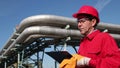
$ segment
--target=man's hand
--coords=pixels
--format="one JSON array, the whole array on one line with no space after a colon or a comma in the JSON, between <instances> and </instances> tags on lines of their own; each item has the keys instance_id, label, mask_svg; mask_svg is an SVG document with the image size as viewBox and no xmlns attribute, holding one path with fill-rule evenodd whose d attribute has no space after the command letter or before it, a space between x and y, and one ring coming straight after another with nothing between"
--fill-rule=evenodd
<instances>
[{"instance_id":1,"label":"man's hand","mask_svg":"<svg viewBox=\"0 0 120 68\"><path fill-rule=\"evenodd\" d=\"M83 59L77 60L77 65L76 63L77 67L82 67L90 65L89 64L90 58L86 57L81 58Z\"/></svg>"},{"instance_id":2,"label":"man's hand","mask_svg":"<svg viewBox=\"0 0 120 68\"><path fill-rule=\"evenodd\" d=\"M74 54L73 56L77 61L76 66L78 67L82 67L90 65L89 64L90 58L83 56L82 56L78 54Z\"/></svg>"},{"instance_id":3,"label":"man's hand","mask_svg":"<svg viewBox=\"0 0 120 68\"><path fill-rule=\"evenodd\" d=\"M69 68L82 67L90 65L89 64L90 58L82 56L78 54L71 55L73 56L73 57L69 59L65 59L61 62L63 63L60 63L60 68Z\"/></svg>"}]
</instances>

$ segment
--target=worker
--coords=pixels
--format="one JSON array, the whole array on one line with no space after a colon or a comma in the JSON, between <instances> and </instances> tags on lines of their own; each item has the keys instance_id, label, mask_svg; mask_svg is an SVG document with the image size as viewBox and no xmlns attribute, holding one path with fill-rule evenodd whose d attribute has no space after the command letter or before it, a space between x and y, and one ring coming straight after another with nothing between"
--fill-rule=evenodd
<instances>
[{"instance_id":1,"label":"worker","mask_svg":"<svg viewBox=\"0 0 120 68\"><path fill-rule=\"evenodd\" d=\"M78 27L78 28L80 31L80 32L84 37L80 40L80 44L77 54L73 55L74 56L70 59L67 59L68 61L63 60L61 64L60 63L60 68L120 68L120 52L118 46L115 41L113 37L110 36L107 32L103 32L96 28L96 26L97 26L99 22L100 24L99 14L97 10L97 8L96 10L93 6L87 5L83 5L78 11L78 12L73 14L73 17L77 19Z\"/></svg>"}]
</instances>

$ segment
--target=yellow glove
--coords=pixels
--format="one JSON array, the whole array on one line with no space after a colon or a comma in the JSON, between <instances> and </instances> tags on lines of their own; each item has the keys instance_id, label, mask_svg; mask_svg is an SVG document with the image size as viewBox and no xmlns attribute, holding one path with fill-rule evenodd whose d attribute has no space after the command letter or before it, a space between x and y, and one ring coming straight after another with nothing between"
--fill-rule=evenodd
<instances>
[{"instance_id":1,"label":"yellow glove","mask_svg":"<svg viewBox=\"0 0 120 68\"><path fill-rule=\"evenodd\" d=\"M77 63L77 60L79 60L83 58L84 57L77 54L74 54L72 58L68 59L64 59L60 64L60 68L75 68Z\"/></svg>"},{"instance_id":2,"label":"yellow glove","mask_svg":"<svg viewBox=\"0 0 120 68\"><path fill-rule=\"evenodd\" d=\"M73 57L69 59L64 59L60 64L60 68L75 68L76 64L76 59L74 59Z\"/></svg>"},{"instance_id":3,"label":"yellow glove","mask_svg":"<svg viewBox=\"0 0 120 68\"><path fill-rule=\"evenodd\" d=\"M65 68L65 67L68 63L70 60L71 59L64 59L60 64L60 68Z\"/></svg>"},{"instance_id":4,"label":"yellow glove","mask_svg":"<svg viewBox=\"0 0 120 68\"><path fill-rule=\"evenodd\" d=\"M78 61L79 60L85 57L78 54L73 54L72 56Z\"/></svg>"}]
</instances>

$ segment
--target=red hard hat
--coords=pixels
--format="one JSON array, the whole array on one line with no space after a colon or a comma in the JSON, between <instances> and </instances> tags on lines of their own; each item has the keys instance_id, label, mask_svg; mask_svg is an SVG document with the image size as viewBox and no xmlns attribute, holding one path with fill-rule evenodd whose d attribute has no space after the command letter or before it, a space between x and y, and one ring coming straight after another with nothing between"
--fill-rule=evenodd
<instances>
[{"instance_id":1,"label":"red hard hat","mask_svg":"<svg viewBox=\"0 0 120 68\"><path fill-rule=\"evenodd\" d=\"M79 9L77 13L73 14L74 19L75 18L79 18L80 15L86 14L94 16L98 21L99 23L99 16L98 12L94 7L86 5L83 6Z\"/></svg>"}]
</instances>

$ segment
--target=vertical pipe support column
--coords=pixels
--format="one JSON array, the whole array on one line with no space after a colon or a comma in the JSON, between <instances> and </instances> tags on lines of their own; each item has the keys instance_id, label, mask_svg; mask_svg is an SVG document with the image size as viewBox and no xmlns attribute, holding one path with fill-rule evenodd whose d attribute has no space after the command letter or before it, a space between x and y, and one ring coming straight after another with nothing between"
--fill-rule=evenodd
<instances>
[{"instance_id":1,"label":"vertical pipe support column","mask_svg":"<svg viewBox=\"0 0 120 68\"><path fill-rule=\"evenodd\" d=\"M7 64L5 60L4 67L5 68L7 68Z\"/></svg>"},{"instance_id":2,"label":"vertical pipe support column","mask_svg":"<svg viewBox=\"0 0 120 68\"><path fill-rule=\"evenodd\" d=\"M18 57L17 62L18 60L17 64L18 62L17 68L20 68L20 53L18 51Z\"/></svg>"},{"instance_id":3,"label":"vertical pipe support column","mask_svg":"<svg viewBox=\"0 0 120 68\"><path fill-rule=\"evenodd\" d=\"M23 64L24 55L24 51L23 49L21 56L21 61L20 66L23 67L22 63Z\"/></svg>"}]
</instances>

